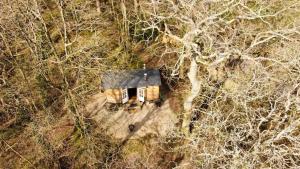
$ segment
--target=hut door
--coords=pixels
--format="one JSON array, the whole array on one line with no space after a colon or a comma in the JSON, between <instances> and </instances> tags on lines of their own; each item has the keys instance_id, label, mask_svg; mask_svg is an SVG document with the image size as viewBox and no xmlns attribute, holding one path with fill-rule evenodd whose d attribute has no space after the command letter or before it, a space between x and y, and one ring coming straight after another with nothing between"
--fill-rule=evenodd
<instances>
[{"instance_id":1,"label":"hut door","mask_svg":"<svg viewBox=\"0 0 300 169\"><path fill-rule=\"evenodd\" d=\"M128 90L127 89L123 89L122 92L122 103L126 103L129 99L128 94Z\"/></svg>"},{"instance_id":2,"label":"hut door","mask_svg":"<svg viewBox=\"0 0 300 169\"><path fill-rule=\"evenodd\" d=\"M137 91L138 99L139 101L144 102L145 100L145 88L138 88L138 93Z\"/></svg>"}]
</instances>

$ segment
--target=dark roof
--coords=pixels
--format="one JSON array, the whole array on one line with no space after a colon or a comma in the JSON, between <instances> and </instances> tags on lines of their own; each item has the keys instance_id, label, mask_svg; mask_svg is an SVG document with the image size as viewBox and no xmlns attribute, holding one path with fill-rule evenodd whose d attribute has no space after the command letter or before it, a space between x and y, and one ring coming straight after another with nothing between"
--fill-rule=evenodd
<instances>
[{"instance_id":1,"label":"dark roof","mask_svg":"<svg viewBox=\"0 0 300 169\"><path fill-rule=\"evenodd\" d=\"M147 69L137 69L139 70L121 71L108 71L103 74L102 79L102 87L105 91L105 89L124 88L133 88L151 86L157 86L161 85L161 81L160 74L159 70ZM147 80L144 79L144 74L147 73Z\"/></svg>"}]
</instances>

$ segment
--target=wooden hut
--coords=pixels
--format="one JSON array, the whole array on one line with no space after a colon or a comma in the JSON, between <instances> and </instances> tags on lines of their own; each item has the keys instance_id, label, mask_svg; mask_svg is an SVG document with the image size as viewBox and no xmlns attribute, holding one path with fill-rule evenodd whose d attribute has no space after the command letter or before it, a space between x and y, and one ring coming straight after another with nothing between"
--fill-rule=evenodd
<instances>
[{"instance_id":1,"label":"wooden hut","mask_svg":"<svg viewBox=\"0 0 300 169\"><path fill-rule=\"evenodd\" d=\"M104 73L102 77L101 87L105 94L108 102L113 103L126 103L130 99L136 99L141 102L159 100L159 89L161 82L160 74L159 70L149 69L143 69L134 70L126 71L109 71Z\"/></svg>"}]
</instances>

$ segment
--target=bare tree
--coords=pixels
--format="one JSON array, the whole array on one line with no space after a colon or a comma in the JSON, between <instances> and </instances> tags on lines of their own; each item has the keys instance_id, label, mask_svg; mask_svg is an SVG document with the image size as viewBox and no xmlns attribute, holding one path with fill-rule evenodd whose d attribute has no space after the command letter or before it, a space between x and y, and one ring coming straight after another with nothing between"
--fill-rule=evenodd
<instances>
[{"instance_id":1,"label":"bare tree","mask_svg":"<svg viewBox=\"0 0 300 169\"><path fill-rule=\"evenodd\" d=\"M73 147L84 155L72 154L82 157L77 162L86 164L90 167L104 166L117 168L121 166L148 167L156 167L157 158L155 149L145 155L146 159L138 159L143 164L132 162L128 163L119 156L121 152L118 143L105 134L91 132L94 125L81 109L92 94L99 91L99 74L106 69L122 69L130 67L138 67L140 60L133 51L140 45L166 70L165 78L170 81L180 81L182 86L173 87L173 91L181 94L185 111L183 115L182 130L170 134L169 138L160 138L161 142L154 145L167 152L185 155L182 164L176 163L178 168L299 168L299 125L300 94L299 23L299 2L295 0L286 1L280 0L265 1L261 0L228 0L224 1L212 0L147 0L121 1L111 0L103 6L102 1L38 0L29 1L15 0L5 0L0 2L0 112L1 129L26 121L38 147L52 166L58 166L60 152L64 151L62 147L52 145L45 131L52 126L63 117L71 117L74 128L73 136L80 139L84 146ZM33 166L38 164L21 154L6 140L3 149L11 151L27 164ZM95 126L101 129L101 123Z\"/></svg>"},{"instance_id":2,"label":"bare tree","mask_svg":"<svg viewBox=\"0 0 300 169\"><path fill-rule=\"evenodd\" d=\"M295 168L299 167L299 159L297 155L299 135L294 133L299 125L295 107L299 91L299 70L296 65L299 65L298 47L299 31L299 18L294 14L299 12L299 3L295 1L285 2L275 0L271 2L257 1L226 1L222 2L216 1L173 1L169 0L165 1L144 1L140 3L142 12L147 16L143 21L149 24L143 30L156 29L164 36L165 51L160 57L167 57L172 52L177 54L177 61L172 69L174 77L179 75L181 66L188 70L186 74L191 86L186 96L184 105L186 112L183 127L188 128L191 120L196 130L186 139L190 147L189 156L192 163L197 163L203 168L214 168L218 167L229 168L261 168L270 166L278 168L290 167ZM189 68L186 68L186 62L189 62Z\"/></svg>"}]
</instances>

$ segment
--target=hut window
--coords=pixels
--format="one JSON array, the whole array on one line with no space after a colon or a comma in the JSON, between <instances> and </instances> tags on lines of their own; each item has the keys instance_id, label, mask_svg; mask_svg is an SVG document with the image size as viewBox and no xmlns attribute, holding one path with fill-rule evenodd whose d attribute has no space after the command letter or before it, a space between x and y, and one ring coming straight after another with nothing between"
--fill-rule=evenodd
<instances>
[{"instance_id":1,"label":"hut window","mask_svg":"<svg viewBox=\"0 0 300 169\"><path fill-rule=\"evenodd\" d=\"M127 98L127 89L126 92L124 89L123 91L123 97L121 98Z\"/></svg>"},{"instance_id":2,"label":"hut window","mask_svg":"<svg viewBox=\"0 0 300 169\"><path fill-rule=\"evenodd\" d=\"M140 89L139 96L139 97L143 97L144 96L143 91L143 89Z\"/></svg>"}]
</instances>

